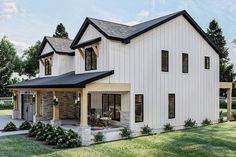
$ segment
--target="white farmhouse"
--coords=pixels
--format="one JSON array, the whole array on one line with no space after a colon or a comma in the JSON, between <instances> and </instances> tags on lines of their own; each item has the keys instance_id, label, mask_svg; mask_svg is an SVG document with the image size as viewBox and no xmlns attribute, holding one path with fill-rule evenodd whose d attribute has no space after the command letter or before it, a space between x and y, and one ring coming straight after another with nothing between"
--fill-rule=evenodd
<instances>
[{"instance_id":1,"label":"white farmhouse","mask_svg":"<svg viewBox=\"0 0 236 157\"><path fill-rule=\"evenodd\" d=\"M115 23L92 18L86 18L74 40L45 37L42 43L41 49L38 56L40 67L40 77L36 79L8 86L15 91L15 106L13 118L26 119L35 121L49 121L56 126L60 125L65 126L71 125L80 132L82 141L84 145L90 144L91 135L102 129L107 128L103 133L109 133L109 130L116 131L123 127L127 127L134 131L138 132L142 126L147 125L156 130L161 130L165 124L169 123L177 129L183 127L185 119L192 118L199 124L206 118L214 122L218 122L219 114L219 60L221 56L221 52L210 40L204 32L186 11L181 11L132 26ZM112 140L118 138L110 135L106 137Z\"/></svg>"}]
</instances>

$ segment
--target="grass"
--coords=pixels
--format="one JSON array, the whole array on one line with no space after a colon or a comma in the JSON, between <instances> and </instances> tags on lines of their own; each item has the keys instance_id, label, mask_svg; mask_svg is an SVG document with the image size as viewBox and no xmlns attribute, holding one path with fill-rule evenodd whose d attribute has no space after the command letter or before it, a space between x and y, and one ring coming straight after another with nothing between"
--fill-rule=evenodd
<instances>
[{"instance_id":1,"label":"grass","mask_svg":"<svg viewBox=\"0 0 236 157\"><path fill-rule=\"evenodd\" d=\"M16 136L0 137L0 156L9 157L29 157L34 155L37 157L65 157L94 156L98 157L107 156L117 157L124 156L134 157L139 156L148 156L152 157L156 156L185 157L216 157L229 156L227 157L235 156L236 152L236 122L229 122L231 123L226 123L204 127L191 129L180 131L165 133L159 135L147 136L133 139L129 140L125 140L101 144L96 145L88 147L83 147L72 149L58 150L50 149L40 145L34 143L23 136Z\"/></svg>"},{"instance_id":2,"label":"grass","mask_svg":"<svg viewBox=\"0 0 236 157\"><path fill-rule=\"evenodd\" d=\"M0 110L0 116L12 115L12 110Z\"/></svg>"}]
</instances>

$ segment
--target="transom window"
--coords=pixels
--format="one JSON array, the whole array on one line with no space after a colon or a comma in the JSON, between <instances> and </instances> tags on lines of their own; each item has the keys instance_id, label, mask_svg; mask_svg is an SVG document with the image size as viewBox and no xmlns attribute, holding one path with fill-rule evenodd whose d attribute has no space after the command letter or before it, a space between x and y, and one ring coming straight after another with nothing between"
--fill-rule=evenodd
<instances>
[{"instance_id":1,"label":"transom window","mask_svg":"<svg viewBox=\"0 0 236 157\"><path fill-rule=\"evenodd\" d=\"M136 94L135 97L135 122L143 122L143 94Z\"/></svg>"},{"instance_id":2,"label":"transom window","mask_svg":"<svg viewBox=\"0 0 236 157\"><path fill-rule=\"evenodd\" d=\"M45 75L51 75L52 71L52 66L50 61L48 60L50 59L45 59Z\"/></svg>"},{"instance_id":3,"label":"transom window","mask_svg":"<svg viewBox=\"0 0 236 157\"><path fill-rule=\"evenodd\" d=\"M96 54L93 49L94 48L86 48L85 51L85 70L87 71L92 70L96 70L97 68L97 58Z\"/></svg>"},{"instance_id":4,"label":"transom window","mask_svg":"<svg viewBox=\"0 0 236 157\"><path fill-rule=\"evenodd\" d=\"M162 72L168 72L169 70L169 55L168 51L164 50L162 50L162 62L161 60L162 64L162 68L161 66L162 69Z\"/></svg>"},{"instance_id":5,"label":"transom window","mask_svg":"<svg viewBox=\"0 0 236 157\"><path fill-rule=\"evenodd\" d=\"M171 119L175 118L175 94L169 94L168 99L168 118Z\"/></svg>"},{"instance_id":6,"label":"transom window","mask_svg":"<svg viewBox=\"0 0 236 157\"><path fill-rule=\"evenodd\" d=\"M206 56L205 57L205 69L210 69L210 57Z\"/></svg>"},{"instance_id":7,"label":"transom window","mask_svg":"<svg viewBox=\"0 0 236 157\"><path fill-rule=\"evenodd\" d=\"M184 53L182 53L182 72L184 73L188 73L188 54Z\"/></svg>"}]
</instances>

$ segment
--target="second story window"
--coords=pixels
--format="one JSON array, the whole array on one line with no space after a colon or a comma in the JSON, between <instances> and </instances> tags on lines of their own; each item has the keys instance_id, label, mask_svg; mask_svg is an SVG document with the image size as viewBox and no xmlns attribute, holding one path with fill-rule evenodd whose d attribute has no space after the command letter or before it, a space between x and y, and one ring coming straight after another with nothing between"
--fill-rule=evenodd
<instances>
[{"instance_id":1,"label":"second story window","mask_svg":"<svg viewBox=\"0 0 236 157\"><path fill-rule=\"evenodd\" d=\"M52 71L52 67L50 66L52 66L50 61L48 60L50 59L45 59L45 75L51 75Z\"/></svg>"},{"instance_id":2,"label":"second story window","mask_svg":"<svg viewBox=\"0 0 236 157\"><path fill-rule=\"evenodd\" d=\"M93 49L92 48L89 48L85 49L85 70L87 71L92 70L96 70L97 68L97 57Z\"/></svg>"},{"instance_id":3,"label":"second story window","mask_svg":"<svg viewBox=\"0 0 236 157\"><path fill-rule=\"evenodd\" d=\"M188 73L188 54L184 53L182 55L182 72L184 73Z\"/></svg>"},{"instance_id":4,"label":"second story window","mask_svg":"<svg viewBox=\"0 0 236 157\"><path fill-rule=\"evenodd\" d=\"M205 64L205 69L210 69L210 57L206 56L205 57L205 62L204 60Z\"/></svg>"},{"instance_id":5,"label":"second story window","mask_svg":"<svg viewBox=\"0 0 236 157\"><path fill-rule=\"evenodd\" d=\"M169 70L169 58L168 51L162 50L162 58L161 62L162 66L161 64L162 68L161 66L162 72L168 72Z\"/></svg>"}]
</instances>

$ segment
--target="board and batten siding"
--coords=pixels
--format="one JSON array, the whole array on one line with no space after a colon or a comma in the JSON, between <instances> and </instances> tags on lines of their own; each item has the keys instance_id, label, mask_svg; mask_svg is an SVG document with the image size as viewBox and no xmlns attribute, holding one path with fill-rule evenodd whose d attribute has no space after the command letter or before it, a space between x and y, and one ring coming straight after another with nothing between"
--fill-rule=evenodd
<instances>
[{"instance_id":1,"label":"board and batten siding","mask_svg":"<svg viewBox=\"0 0 236 157\"><path fill-rule=\"evenodd\" d=\"M73 56L63 55L55 53L52 56L52 75L49 75L45 76L45 69L44 65L40 62L39 63L39 77L55 76L63 74L68 72L76 70L75 69L75 63L74 59L75 59ZM41 55L49 53L53 51L52 47L47 43L46 43L44 48Z\"/></svg>"},{"instance_id":2,"label":"board and batten siding","mask_svg":"<svg viewBox=\"0 0 236 157\"><path fill-rule=\"evenodd\" d=\"M174 126L184 126L184 121L188 118L193 118L200 124L205 117L215 122L218 120L219 112L219 103L218 99L219 93L219 56L203 38L182 15L135 38L128 44L124 44L120 42L107 39L92 26L90 24L81 39L80 42L99 37L102 37L102 41L99 44L98 70L94 71L115 70L114 75L95 82L112 83L131 83L130 100L130 129L137 130L144 125L148 125L152 128L162 128L165 124L169 123ZM144 122L135 123L135 94L144 94ZM168 93L175 93L175 119L168 119ZM161 50L169 50L169 72L161 72ZM85 67L84 69L85 62L77 49L75 58L76 69L76 73L85 73ZM188 53L189 67L188 73L182 73L182 53ZM210 56L210 69L204 69L204 56Z\"/></svg>"}]
</instances>

